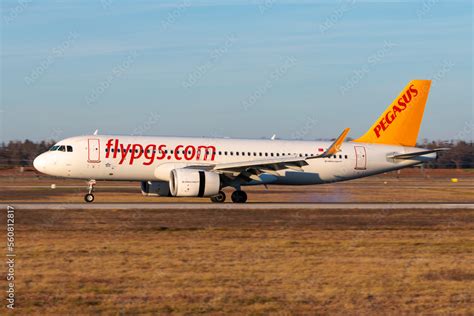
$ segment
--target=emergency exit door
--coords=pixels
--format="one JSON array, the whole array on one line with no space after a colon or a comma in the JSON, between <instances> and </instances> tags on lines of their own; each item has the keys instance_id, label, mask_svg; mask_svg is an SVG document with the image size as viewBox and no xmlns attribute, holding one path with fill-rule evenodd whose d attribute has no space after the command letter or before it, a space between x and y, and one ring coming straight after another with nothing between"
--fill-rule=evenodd
<instances>
[{"instance_id":1,"label":"emergency exit door","mask_svg":"<svg viewBox=\"0 0 474 316\"><path fill-rule=\"evenodd\" d=\"M100 140L98 139L88 139L88 162L91 163L96 163L100 162Z\"/></svg>"}]
</instances>

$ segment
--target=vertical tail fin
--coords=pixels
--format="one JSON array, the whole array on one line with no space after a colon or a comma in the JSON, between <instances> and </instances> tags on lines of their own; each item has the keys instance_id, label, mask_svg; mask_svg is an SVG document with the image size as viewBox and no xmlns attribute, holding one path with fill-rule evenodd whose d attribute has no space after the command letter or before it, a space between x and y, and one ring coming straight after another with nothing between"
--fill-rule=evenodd
<instances>
[{"instance_id":1,"label":"vertical tail fin","mask_svg":"<svg viewBox=\"0 0 474 316\"><path fill-rule=\"evenodd\" d=\"M398 96L364 135L353 141L358 142L410 146L415 146L425 107L431 83L431 80L413 80L406 86Z\"/></svg>"}]
</instances>

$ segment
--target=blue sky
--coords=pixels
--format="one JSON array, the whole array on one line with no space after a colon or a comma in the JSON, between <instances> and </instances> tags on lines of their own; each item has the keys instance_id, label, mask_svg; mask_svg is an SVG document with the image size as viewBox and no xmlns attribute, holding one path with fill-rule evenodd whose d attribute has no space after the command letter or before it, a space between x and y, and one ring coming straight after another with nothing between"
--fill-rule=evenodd
<instances>
[{"instance_id":1,"label":"blue sky","mask_svg":"<svg viewBox=\"0 0 474 316\"><path fill-rule=\"evenodd\" d=\"M346 127L353 128L349 136L357 137L364 133L411 79L434 79L419 139L473 139L472 24L472 1L284 1L280 0L228 1L126 1L112 0L90 1L52 1L18 0L2 1L0 142L15 139L57 139L92 133L96 128L101 133L259 138L268 137L313 139L335 137Z\"/></svg>"}]
</instances>

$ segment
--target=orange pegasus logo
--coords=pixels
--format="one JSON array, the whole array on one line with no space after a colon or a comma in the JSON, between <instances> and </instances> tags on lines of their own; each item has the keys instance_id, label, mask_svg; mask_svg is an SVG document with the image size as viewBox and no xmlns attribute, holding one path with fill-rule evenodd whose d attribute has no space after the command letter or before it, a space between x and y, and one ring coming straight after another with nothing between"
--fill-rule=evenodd
<instances>
[{"instance_id":1,"label":"orange pegasus logo","mask_svg":"<svg viewBox=\"0 0 474 316\"><path fill-rule=\"evenodd\" d=\"M373 130L377 138L379 138L383 132L387 130L392 123L396 120L398 115L406 109L409 105L414 97L418 96L418 91L413 84L412 84L398 100L396 104L392 104L392 105L379 122L374 128Z\"/></svg>"},{"instance_id":2,"label":"orange pegasus logo","mask_svg":"<svg viewBox=\"0 0 474 316\"><path fill-rule=\"evenodd\" d=\"M354 140L354 142L395 145L410 146L415 146L421 123L431 84L431 80L411 80L404 88L372 125L364 135Z\"/></svg>"}]
</instances>

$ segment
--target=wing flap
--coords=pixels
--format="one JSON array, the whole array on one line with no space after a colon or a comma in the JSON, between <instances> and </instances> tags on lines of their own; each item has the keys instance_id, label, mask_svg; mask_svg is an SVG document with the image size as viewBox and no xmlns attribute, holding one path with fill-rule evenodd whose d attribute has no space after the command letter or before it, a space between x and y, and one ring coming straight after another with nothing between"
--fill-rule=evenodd
<instances>
[{"instance_id":1,"label":"wing flap","mask_svg":"<svg viewBox=\"0 0 474 316\"><path fill-rule=\"evenodd\" d=\"M297 157L287 157L289 158L268 159L264 160L242 161L244 162L227 163L219 164L214 167L213 170L218 171L238 171L244 169L252 168L261 169L266 168L264 169L278 170L285 169L287 165L292 165L301 166L308 165L305 159Z\"/></svg>"}]
</instances>

